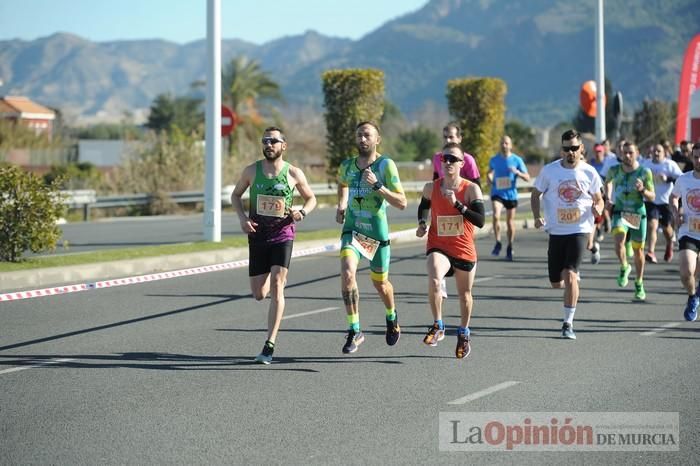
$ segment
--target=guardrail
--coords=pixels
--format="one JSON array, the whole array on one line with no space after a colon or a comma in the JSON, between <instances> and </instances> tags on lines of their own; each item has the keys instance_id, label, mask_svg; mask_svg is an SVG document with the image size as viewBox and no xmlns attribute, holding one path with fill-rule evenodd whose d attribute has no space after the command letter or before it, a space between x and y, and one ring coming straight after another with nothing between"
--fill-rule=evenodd
<instances>
[{"instance_id":1,"label":"guardrail","mask_svg":"<svg viewBox=\"0 0 700 466\"><path fill-rule=\"evenodd\" d=\"M152 195L145 193L122 195L97 196L95 190L74 190L70 191L62 191L64 198L64 204L71 208L82 208L84 220L88 221L91 208L104 208L127 207L145 205L152 201ZM184 191L182 192L171 192L167 194L172 203L181 204L203 203L205 199L204 193L200 191ZM316 196L324 196L337 195L337 184L320 183L309 185ZM401 182L405 192L412 193L421 192L426 181ZM221 196L222 206L231 206L230 198L235 185L227 185L222 188ZM533 186L533 181L527 183L518 181L518 191L525 191L523 198L529 198L529 192ZM249 200L249 190L241 198ZM296 191L294 197L300 197Z\"/></svg>"}]
</instances>

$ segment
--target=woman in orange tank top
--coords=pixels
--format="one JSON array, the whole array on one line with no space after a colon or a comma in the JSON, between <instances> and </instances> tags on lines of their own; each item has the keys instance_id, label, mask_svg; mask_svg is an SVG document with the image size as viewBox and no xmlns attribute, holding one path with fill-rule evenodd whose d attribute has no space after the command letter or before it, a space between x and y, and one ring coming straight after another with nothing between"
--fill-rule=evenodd
<instances>
[{"instance_id":1,"label":"woman in orange tank top","mask_svg":"<svg viewBox=\"0 0 700 466\"><path fill-rule=\"evenodd\" d=\"M428 234L427 249L427 268L429 280L429 301L434 321L423 341L430 346L435 346L444 338L445 332L442 317L442 296L440 290L440 282L445 277L454 274L460 303L461 319L457 334L456 357L462 359L471 351L469 325L473 305L472 290L475 276L477 257L473 234L475 226L481 228L484 224L484 210L482 193L479 186L459 176L464 152L459 144L449 143L442 148L443 177L425 185L418 211L419 225L415 235L422 237ZM425 212L430 208L430 225L428 229Z\"/></svg>"}]
</instances>

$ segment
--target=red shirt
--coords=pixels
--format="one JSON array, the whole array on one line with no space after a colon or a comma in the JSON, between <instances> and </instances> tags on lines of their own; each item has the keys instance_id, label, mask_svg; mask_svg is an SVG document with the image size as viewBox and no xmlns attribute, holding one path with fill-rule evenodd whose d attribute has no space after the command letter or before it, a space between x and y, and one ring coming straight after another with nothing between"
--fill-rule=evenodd
<instances>
[{"instance_id":1,"label":"red shirt","mask_svg":"<svg viewBox=\"0 0 700 466\"><path fill-rule=\"evenodd\" d=\"M473 235L474 225L463 217L461 213L456 209L447 197L443 196L441 189L443 178L434 181L431 197L431 221L428 233L427 250L436 248L454 258L472 262L476 262L477 256ZM455 195L460 202L464 202L466 192L471 182L462 178L460 184L455 191Z\"/></svg>"}]
</instances>

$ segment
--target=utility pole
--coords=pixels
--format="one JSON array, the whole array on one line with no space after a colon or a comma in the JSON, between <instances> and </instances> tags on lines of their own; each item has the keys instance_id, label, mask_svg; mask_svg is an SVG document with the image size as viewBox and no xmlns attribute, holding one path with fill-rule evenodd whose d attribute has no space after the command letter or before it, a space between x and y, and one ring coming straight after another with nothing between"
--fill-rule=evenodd
<instances>
[{"instance_id":1,"label":"utility pole","mask_svg":"<svg viewBox=\"0 0 700 466\"><path fill-rule=\"evenodd\" d=\"M206 117L205 148L206 152L205 167L206 172L205 181L203 227L204 241L221 242L221 41L220 0L207 0L207 60Z\"/></svg>"},{"instance_id":2,"label":"utility pole","mask_svg":"<svg viewBox=\"0 0 700 466\"><path fill-rule=\"evenodd\" d=\"M596 78L596 108L595 131L596 141L600 142L606 139L605 102L605 78L604 55L604 0L597 0L597 8L595 36Z\"/></svg>"}]
</instances>

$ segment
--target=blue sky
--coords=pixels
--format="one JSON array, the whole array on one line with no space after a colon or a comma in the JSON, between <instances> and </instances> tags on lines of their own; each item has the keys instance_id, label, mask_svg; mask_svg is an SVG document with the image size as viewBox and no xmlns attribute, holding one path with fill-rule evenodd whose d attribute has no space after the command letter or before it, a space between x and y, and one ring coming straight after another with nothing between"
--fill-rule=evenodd
<instances>
[{"instance_id":1,"label":"blue sky","mask_svg":"<svg viewBox=\"0 0 700 466\"><path fill-rule=\"evenodd\" d=\"M97 42L125 39L142 39L159 38L182 44L194 40L206 38L206 0L0 0L0 40L18 39L31 40L58 32L69 32ZM223 39L236 38L259 44L288 35L296 35L312 29L326 35L357 39L377 28L387 21L414 11L427 4L428 0L248 0L220 0L222 13L221 30Z\"/></svg>"}]
</instances>

